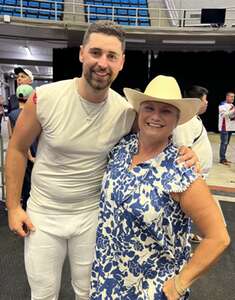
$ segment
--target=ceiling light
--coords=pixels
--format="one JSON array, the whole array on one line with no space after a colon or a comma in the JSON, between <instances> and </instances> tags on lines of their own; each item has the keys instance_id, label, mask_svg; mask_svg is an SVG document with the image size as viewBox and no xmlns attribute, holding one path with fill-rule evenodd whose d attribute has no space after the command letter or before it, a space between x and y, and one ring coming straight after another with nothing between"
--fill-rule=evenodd
<instances>
[{"instance_id":1,"label":"ceiling light","mask_svg":"<svg viewBox=\"0 0 235 300\"><path fill-rule=\"evenodd\" d=\"M128 38L127 37L126 42L135 43L146 43L146 40L144 39L134 39Z\"/></svg>"},{"instance_id":2,"label":"ceiling light","mask_svg":"<svg viewBox=\"0 0 235 300\"><path fill-rule=\"evenodd\" d=\"M24 46L24 48L28 56L28 57L32 57L32 54L28 46Z\"/></svg>"},{"instance_id":3,"label":"ceiling light","mask_svg":"<svg viewBox=\"0 0 235 300\"><path fill-rule=\"evenodd\" d=\"M3 21L6 23L10 23L11 22L11 18L10 15L4 15L3 17Z\"/></svg>"},{"instance_id":4,"label":"ceiling light","mask_svg":"<svg viewBox=\"0 0 235 300\"><path fill-rule=\"evenodd\" d=\"M214 40L162 40L162 43L165 44L188 44L209 45L215 44L217 42Z\"/></svg>"}]
</instances>

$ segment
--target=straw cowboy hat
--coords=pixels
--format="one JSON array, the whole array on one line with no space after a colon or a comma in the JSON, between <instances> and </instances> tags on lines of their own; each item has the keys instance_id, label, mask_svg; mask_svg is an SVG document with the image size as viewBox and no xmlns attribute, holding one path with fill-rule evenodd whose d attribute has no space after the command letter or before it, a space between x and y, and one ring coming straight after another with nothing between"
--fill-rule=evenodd
<instances>
[{"instance_id":1,"label":"straw cowboy hat","mask_svg":"<svg viewBox=\"0 0 235 300\"><path fill-rule=\"evenodd\" d=\"M144 93L138 91L133 89L128 88L124 88L124 93L127 99L131 104L136 111L138 112L141 103L147 101L153 101L165 103L175 106L180 112L180 116L179 118L178 125L182 124L188 121L197 114L200 106L200 99L194 98L182 98L181 92L178 84L174 77L159 75L154 78L147 86Z\"/></svg>"}]
</instances>

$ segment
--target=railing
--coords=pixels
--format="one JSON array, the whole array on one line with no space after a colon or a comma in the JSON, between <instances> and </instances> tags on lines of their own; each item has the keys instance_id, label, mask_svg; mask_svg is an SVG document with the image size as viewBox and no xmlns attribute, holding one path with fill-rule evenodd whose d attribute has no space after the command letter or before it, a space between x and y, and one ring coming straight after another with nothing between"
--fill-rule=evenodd
<instances>
[{"instance_id":1,"label":"railing","mask_svg":"<svg viewBox=\"0 0 235 300\"><path fill-rule=\"evenodd\" d=\"M168 28L177 27L192 27L199 26L208 27L214 24L201 24L200 20L201 16L201 9L177 9L169 7L167 8L141 7L119 6L121 5L109 6L111 5L85 4L84 2L68 1L54 1L50 0L44 1L23 1L24 0L15 1L18 5L2 4L4 2L0 0L0 15L8 15L12 18L27 18L36 19L43 22L44 20L52 22L54 21L63 23L74 22L92 22L98 19L109 19L117 22L122 25L137 26L152 26ZM235 26L235 8L226 8L226 19L224 25L228 27ZM39 3L39 7L33 7L31 3ZM26 2L31 4L26 6Z\"/></svg>"},{"instance_id":2,"label":"railing","mask_svg":"<svg viewBox=\"0 0 235 300\"><path fill-rule=\"evenodd\" d=\"M90 22L101 19L106 19L115 21L122 25L145 26L150 26L150 22L149 9L147 8L132 7L124 6L102 6L88 5L84 7L84 12L83 14L87 22Z\"/></svg>"},{"instance_id":3,"label":"railing","mask_svg":"<svg viewBox=\"0 0 235 300\"><path fill-rule=\"evenodd\" d=\"M3 1L5 0L0 1L0 15L8 15L14 17L27 18L31 18L35 19L36 18L41 19L52 20L56 21L63 20L64 4L64 2L58 0L54 1L50 0L44 1L40 0L39 1L7 0Z\"/></svg>"}]
</instances>

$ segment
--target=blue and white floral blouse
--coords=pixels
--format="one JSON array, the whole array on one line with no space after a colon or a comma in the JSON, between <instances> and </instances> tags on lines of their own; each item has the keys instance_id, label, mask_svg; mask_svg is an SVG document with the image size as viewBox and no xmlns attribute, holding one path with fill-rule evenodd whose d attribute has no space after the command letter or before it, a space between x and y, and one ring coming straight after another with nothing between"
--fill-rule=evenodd
<instances>
[{"instance_id":1,"label":"blue and white floral blouse","mask_svg":"<svg viewBox=\"0 0 235 300\"><path fill-rule=\"evenodd\" d=\"M143 300L148 299L161 300L166 299L162 290L163 284L166 280L179 272L190 256L190 245L188 241L188 235L190 231L190 220L182 211L179 204L171 198L170 192L180 192L185 190L197 177L193 170L175 162L179 150L171 143L156 157L130 169L132 157L138 150L138 138L136 134L130 134L122 139L118 145L113 148L103 182L100 205L100 211L97 235L96 255L92 271L91 295L90 299L119 300ZM188 299L188 294L180 299Z\"/></svg>"}]
</instances>

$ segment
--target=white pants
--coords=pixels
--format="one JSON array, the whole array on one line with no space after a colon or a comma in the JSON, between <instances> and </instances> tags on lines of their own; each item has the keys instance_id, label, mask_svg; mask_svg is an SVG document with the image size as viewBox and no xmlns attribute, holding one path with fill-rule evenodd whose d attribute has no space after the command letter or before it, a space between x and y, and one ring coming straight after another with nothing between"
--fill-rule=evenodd
<instances>
[{"instance_id":1,"label":"white pants","mask_svg":"<svg viewBox=\"0 0 235 300\"><path fill-rule=\"evenodd\" d=\"M36 213L28 208L27 212L37 230L25 238L25 263L29 284L31 288L31 300L57 300L59 295L62 268L66 255L68 255L70 264L71 271L72 285L76 296L75 300L89 300L90 278L91 269L94 256L94 251L96 234L96 230L98 218L98 208L96 209L75 215L48 215Z\"/></svg>"}]
</instances>

